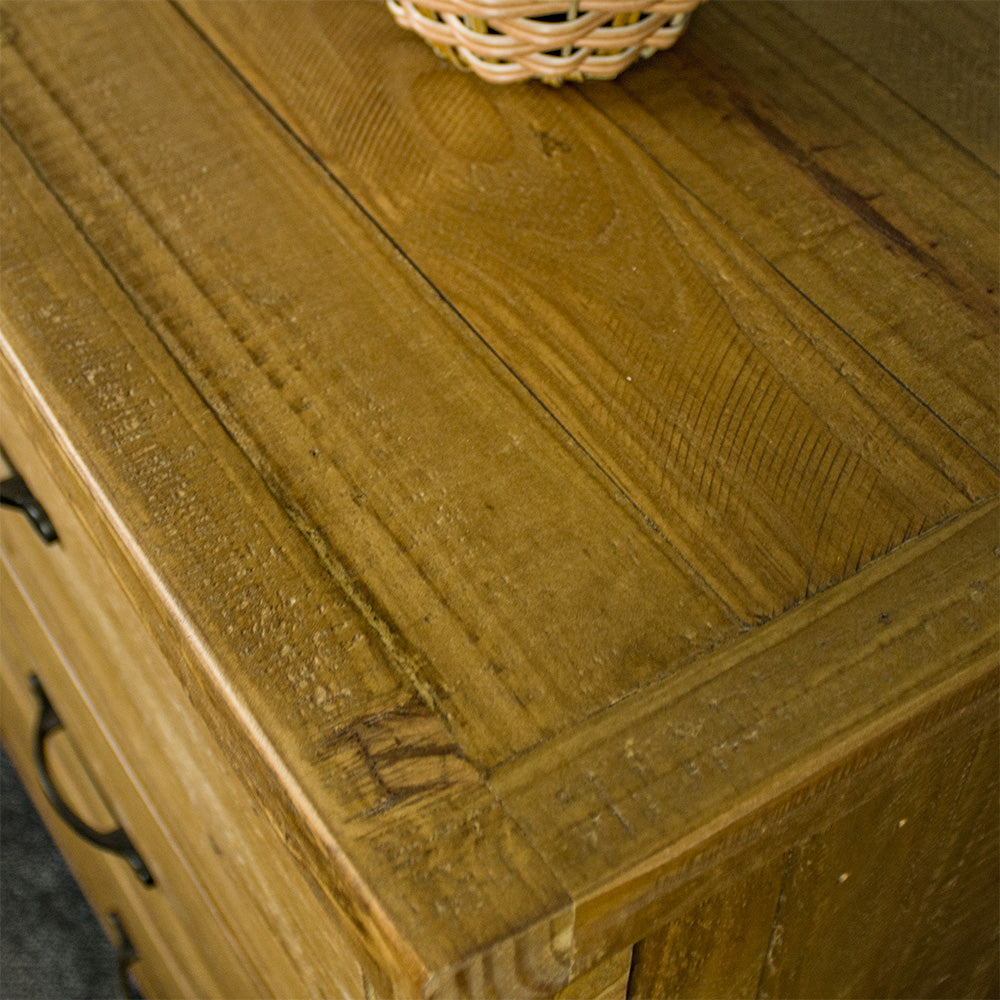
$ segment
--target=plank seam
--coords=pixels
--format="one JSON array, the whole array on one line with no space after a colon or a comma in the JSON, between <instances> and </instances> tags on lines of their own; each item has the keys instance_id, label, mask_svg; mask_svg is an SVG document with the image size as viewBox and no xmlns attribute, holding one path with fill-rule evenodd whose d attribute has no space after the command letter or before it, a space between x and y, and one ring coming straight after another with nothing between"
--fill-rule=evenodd
<instances>
[{"instance_id":1,"label":"plank seam","mask_svg":"<svg viewBox=\"0 0 1000 1000\"><path fill-rule=\"evenodd\" d=\"M805 598L756 628L747 630L681 664L681 668L693 662L712 663L711 669L699 676L695 685L682 692L688 695L712 683L722 674L733 669L754 653L754 644L762 643L761 633L768 637L780 621L800 612L803 607L822 596L831 604L823 609L822 615L833 614L845 604L855 600L893 574L893 564L907 565L918 558L929 559L930 552L919 553L922 549L946 543L955 534L991 513L996 524L1000 527L1000 498L989 497L975 503L968 509L955 514L921 534L907 539L891 550L869 561L856 575ZM650 680L576 720L573 727L578 732L596 724L600 717L619 711L618 706L627 701L654 695L672 683L674 674ZM492 788L498 776L522 759L538 753L547 745L553 745L569 731L562 728L484 771L484 777Z\"/></svg>"},{"instance_id":2,"label":"plank seam","mask_svg":"<svg viewBox=\"0 0 1000 1000\"><path fill-rule=\"evenodd\" d=\"M744 251L771 270L784 284L842 334L902 390L952 436L992 470L999 471L997 466L948 422L881 360L789 277L773 262L745 241L739 232L733 229L728 221L686 184L635 135L612 117L581 90L580 97L629 142L658 170L663 174L740 243ZM939 473L963 495L967 496L966 490L949 475L946 469L938 468Z\"/></svg>"},{"instance_id":3,"label":"plank seam","mask_svg":"<svg viewBox=\"0 0 1000 1000\"><path fill-rule=\"evenodd\" d=\"M735 622L743 626L747 624L733 607L713 588L699 571L669 539L654 520L615 477L588 449L585 445L546 405L533 389L496 349L484 335L444 293L441 289L355 196L345 183L265 97L260 93L240 70L214 42L188 12L181 7L178 0L167 0L191 29L290 138L321 170L326 177L339 189L352 205L406 263L415 275L474 337L485 347L526 393L548 420L552 422L616 494L626 501L663 546L668 547L672 557L695 580L705 593L711 595Z\"/></svg>"},{"instance_id":4,"label":"plank seam","mask_svg":"<svg viewBox=\"0 0 1000 1000\"><path fill-rule=\"evenodd\" d=\"M873 76L870 72L830 39L822 35L814 28L794 13L794 5L783 5L781 9L784 14L798 22L801 27L816 37L821 44L834 51L842 58L860 72L868 76L894 98L911 111L926 124L959 150L986 170L994 177L1000 177L1000 173L992 166L984 161L973 151L931 119L922 111L881 78ZM746 23L737 22L772 53L775 51L771 45L761 39ZM736 21L729 9L724 11L725 16Z\"/></svg>"},{"instance_id":5,"label":"plank seam","mask_svg":"<svg viewBox=\"0 0 1000 1000\"><path fill-rule=\"evenodd\" d=\"M258 479L332 578L366 622L374 616L350 587L331 571L323 552L319 551L296 517L288 516L288 506L245 453L244 448L217 414L163 341L152 321L118 273L91 238L76 215L54 187L4 117L0 115L0 127L23 156L35 176L80 236L102 269L111 279L179 372L182 378L212 415L214 422L247 460ZM275 771L286 775L283 785L293 791L288 800L304 820L309 830L324 838L333 831L318 816L308 795L292 771L285 769L268 734L261 727L253 727L254 742ZM115 533L122 542L122 550L145 578L152 582L177 621L191 624L186 611L177 604L167 581L162 580L151 568L145 552L127 525L114 516ZM480 786L501 811L510 824L523 838L561 893L561 908L546 915L552 919L568 909L571 914L571 926L575 926L575 901L547 858L540 854L533 841L477 767ZM217 683L222 702L233 719L245 721L248 717L242 697L213 669L210 676ZM407 652L387 643L387 654L404 682L424 701L424 687L406 665ZM378 914L389 934L396 930L372 891L357 875L353 859L338 846L338 857L350 867L349 876L362 885L371 909ZM93 479L74 449L64 442L65 450L86 488L97 497L104 491ZM194 626L185 629L203 664L213 662L200 632ZM476 957L488 956L503 940L487 941ZM537 921L511 929L511 936L531 932ZM454 735L447 714L432 706L453 739ZM50 429L59 425L46 408L39 406ZM575 947L574 934L567 971L571 970ZM15 365L16 376L27 386L25 374ZM111 504L101 503L101 510L115 510ZM446 971L429 969L430 973ZM63 110L50 93L50 98Z\"/></svg>"},{"instance_id":6,"label":"plank seam","mask_svg":"<svg viewBox=\"0 0 1000 1000\"><path fill-rule=\"evenodd\" d=\"M786 887L795 850L794 846L787 851L767 944L765 948L754 996L755 1000L759 1000L771 960L772 951L774 946L786 892Z\"/></svg>"}]
</instances>

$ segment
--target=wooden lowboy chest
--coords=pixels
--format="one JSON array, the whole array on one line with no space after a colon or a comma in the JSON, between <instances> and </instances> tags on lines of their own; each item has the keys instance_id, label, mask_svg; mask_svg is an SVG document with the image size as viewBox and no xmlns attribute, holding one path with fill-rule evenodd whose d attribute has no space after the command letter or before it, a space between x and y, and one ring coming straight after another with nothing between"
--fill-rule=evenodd
<instances>
[{"instance_id":1,"label":"wooden lowboy chest","mask_svg":"<svg viewBox=\"0 0 1000 1000\"><path fill-rule=\"evenodd\" d=\"M129 942L129 969L148 997L616 997L997 996L998 984L998 200L996 3L707 3L677 47L604 84L492 86L447 65L375 2L9 2L3 7L0 376L4 457L2 739L110 935Z\"/></svg>"}]
</instances>

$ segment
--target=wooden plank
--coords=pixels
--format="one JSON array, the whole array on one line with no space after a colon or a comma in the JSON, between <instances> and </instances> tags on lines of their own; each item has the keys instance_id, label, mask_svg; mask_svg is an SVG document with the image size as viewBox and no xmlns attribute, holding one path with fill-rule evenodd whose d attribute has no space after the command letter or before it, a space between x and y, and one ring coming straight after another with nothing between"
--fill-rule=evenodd
<instances>
[{"instance_id":1,"label":"wooden plank","mask_svg":"<svg viewBox=\"0 0 1000 1000\"><path fill-rule=\"evenodd\" d=\"M795 17L814 5L742 3L712 3L699 10L689 34L668 60L651 60L623 78L618 88L588 88L587 97L656 159L690 197L711 208L779 272L995 464L1000 458L996 372L1000 362L997 331L998 199L996 174L957 149L951 140L838 52L825 45ZM855 4L841 10L846 21L861 20L886 4Z\"/></svg>"},{"instance_id":2,"label":"wooden plank","mask_svg":"<svg viewBox=\"0 0 1000 1000\"><path fill-rule=\"evenodd\" d=\"M765 617L854 572L856 568L995 488L994 473L853 339L776 276L774 263L746 250L741 232L725 225L728 202L702 204L638 146L609 126L603 100L614 101L620 88L492 88L439 64L420 41L399 32L376 4L185 4L183 9L381 226L745 621ZM872 273L889 279L902 328L931 304L933 317L966 316L956 294L930 278L924 291L911 287L915 263L878 235L861 270L862 246L849 265L865 275L838 294L851 310L860 283L869 299ZM982 414L994 413L994 383L986 377L992 341L962 349L953 379L930 370L947 419L962 419L962 431L995 451ZM805 169L759 138L764 169L774 166L781 198L790 190L782 171L814 186ZM724 157L729 137L747 126L709 108L713 144ZM710 77L695 65L678 86L685 92L714 87ZM825 190L819 208L849 221L857 216ZM677 65L671 52L648 71L669 76Z\"/></svg>"},{"instance_id":3,"label":"wooden plank","mask_svg":"<svg viewBox=\"0 0 1000 1000\"><path fill-rule=\"evenodd\" d=\"M577 947L587 958L642 934L643 928L679 915L691 897L772 861L776 852L866 796L866 790L893 780L897 757L939 752L934 742L920 750L922 734L996 684L1000 625L996 502L992 502L873 565L852 580L700 662L698 669L624 700L581 727L498 770L490 779L513 815L576 899Z\"/></svg>"},{"instance_id":4,"label":"wooden plank","mask_svg":"<svg viewBox=\"0 0 1000 1000\"><path fill-rule=\"evenodd\" d=\"M627 992L632 964L633 949L629 947L610 956L583 975L575 979L556 994L554 1000L625 1000Z\"/></svg>"},{"instance_id":5,"label":"wooden plank","mask_svg":"<svg viewBox=\"0 0 1000 1000\"><path fill-rule=\"evenodd\" d=\"M28 476L54 462L51 478L85 516L101 553L119 576L191 699L289 853L314 885L333 926L352 939L374 990L387 995L468 991L481 996L484 980L497 992L553 993L568 980L566 895L393 660L393 650L328 573L100 261L5 133L3 220L4 294L0 314L0 381L32 431L25 440L58 444L23 472ZM11 448L14 461L26 465L25 450Z\"/></svg>"},{"instance_id":6,"label":"wooden plank","mask_svg":"<svg viewBox=\"0 0 1000 1000\"><path fill-rule=\"evenodd\" d=\"M397 669L443 719L469 760L490 766L693 656L739 626L732 615L473 333L463 325L170 7L128 4L16 7L17 38L5 60L4 111L11 128L157 335L161 337L346 593ZM114 64L94 75L109 30L120 40Z\"/></svg>"},{"instance_id":7,"label":"wooden plank","mask_svg":"<svg viewBox=\"0 0 1000 1000\"><path fill-rule=\"evenodd\" d=\"M854 808L849 808L792 852L779 907L775 914L769 951L761 970L759 997L990 997L1000 991L1000 933L997 910L997 888L1000 883L1000 854L997 703L994 699L952 718L938 740L933 758L900 757L887 784Z\"/></svg>"},{"instance_id":8,"label":"wooden plank","mask_svg":"<svg viewBox=\"0 0 1000 1000\"><path fill-rule=\"evenodd\" d=\"M630 997L778 997L995 996L998 988L998 924L995 906L1000 860L996 702L990 697L948 719L934 741L932 754L900 753L876 788L866 788L859 803L845 799L843 811L831 810L824 824L799 844L776 855L772 861L695 904L637 945Z\"/></svg>"},{"instance_id":9,"label":"wooden plank","mask_svg":"<svg viewBox=\"0 0 1000 1000\"><path fill-rule=\"evenodd\" d=\"M54 644L71 654L70 672L74 682L64 699L85 697L93 720L105 739L95 738L87 755L107 760L108 745L130 774L125 794L139 794L150 818L139 832L144 856L150 847L169 843L169 852L193 867L207 899L177 909L198 920L213 919L235 940L252 943L249 962L267 985L267 996L362 995L363 990L355 943L345 947L309 885L229 766L203 722L197 717L162 652L87 529L86 503L62 488L71 477L56 460L41 466L34 449L47 450L45 429L25 420L25 406L10 398L3 383L3 444L26 460L30 486L58 527L59 545L42 546L28 524L3 524L3 560L11 562L38 618L47 623ZM13 607L16 585L4 583L3 620ZM222 994L249 998L255 992L233 981ZM103 772L117 778L123 765L111 759ZM61 694L54 681L48 682L53 700Z\"/></svg>"},{"instance_id":10,"label":"wooden plank","mask_svg":"<svg viewBox=\"0 0 1000 1000\"><path fill-rule=\"evenodd\" d=\"M766 865L691 906L681 915L637 944L630 990L632 1000L647 998L669 1000L698 997L733 1000L757 996L762 968L771 943L774 918L787 865L785 856L781 855Z\"/></svg>"},{"instance_id":11,"label":"wooden plank","mask_svg":"<svg viewBox=\"0 0 1000 1000\"><path fill-rule=\"evenodd\" d=\"M994 3L964 0L906 0L866 5L863 16L844 17L842 7L833 0L789 3L791 12L913 106L940 129L996 171L1000 168L1000 150L997 146L1000 79L1000 8Z\"/></svg>"}]
</instances>

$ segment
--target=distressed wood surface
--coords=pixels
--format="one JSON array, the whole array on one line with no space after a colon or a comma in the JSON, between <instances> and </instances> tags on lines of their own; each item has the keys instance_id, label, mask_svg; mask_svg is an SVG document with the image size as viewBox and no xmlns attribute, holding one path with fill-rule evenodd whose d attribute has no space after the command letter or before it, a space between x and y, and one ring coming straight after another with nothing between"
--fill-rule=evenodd
<instances>
[{"instance_id":1,"label":"distressed wood surface","mask_svg":"<svg viewBox=\"0 0 1000 1000\"><path fill-rule=\"evenodd\" d=\"M996 886L1000 875L995 847L998 835L996 687L945 719L931 723L919 741L895 748L889 770L863 773L871 782L857 801L827 813L827 824L750 873L734 869L731 882L700 900L637 945L629 994L630 998L751 997L991 997L1000 989L995 913Z\"/></svg>"},{"instance_id":2,"label":"distressed wood surface","mask_svg":"<svg viewBox=\"0 0 1000 1000\"><path fill-rule=\"evenodd\" d=\"M163 886L162 869L184 863L193 870L206 899L190 910L217 924L223 936L254 947L240 957L255 988L228 972L209 947L205 954L221 975L214 994L236 996L317 996L338 989L347 995L362 995L363 953L357 941L341 934L278 837L260 820L261 807L244 792L202 721L187 709L187 697L117 574L90 533L95 526L77 512L87 511L86 494L72 489L73 469L55 459L57 448L44 449L52 464L26 460L23 474L58 528L58 547L43 546L27 523L3 524L4 554L33 600L36 616L47 623L54 642L69 654L70 695L80 692L101 735L86 756L100 756L113 779L101 782L141 801L150 815L143 824L141 846L164 893L171 893L170 878ZM31 443L45 446L47 429L21 406L1 379L4 447L21 456L32 456ZM61 680L58 670L52 670L50 686ZM12 603L5 588L5 615Z\"/></svg>"},{"instance_id":3,"label":"distressed wood surface","mask_svg":"<svg viewBox=\"0 0 1000 1000\"><path fill-rule=\"evenodd\" d=\"M798 70L785 68L784 106L767 86L778 60L758 57L756 39L710 8L683 49L706 57L653 60L635 77L644 104L618 108L633 86L627 74L618 88L498 90L444 68L421 45L386 26L378 8L363 4L210 4L184 6L246 79L411 259L744 621L768 617L855 571L858 567L996 487L990 467L942 427L937 406L995 460L996 370L995 224L996 176L948 150L975 185L977 199L967 207L933 191L922 167L894 154L893 115L914 113L884 96L874 135L845 116L807 77L812 51ZM806 120L825 136L821 114L861 135L883 164L867 167L868 150L829 155L829 169L798 155L792 120ZM955 243L978 239L969 269L926 246L942 230ZM922 184L901 219L892 198L873 200L892 177L891 190ZM784 266L787 257L805 259L826 288L801 287L800 268ZM746 249L746 228L785 238ZM864 260L880 258L877 297ZM646 104L660 120L634 122Z\"/></svg>"},{"instance_id":4,"label":"distressed wood surface","mask_svg":"<svg viewBox=\"0 0 1000 1000\"><path fill-rule=\"evenodd\" d=\"M121 584L134 622L174 676L147 689L211 735L245 795L268 828L247 843L282 843L313 897L308 912L345 943L345 974L301 964L305 990L348 981L369 996L528 996L861 993L920 975L970 992L988 990L997 966L967 959L967 947L996 954L997 923L974 905L995 886L996 842L984 820L997 795L989 754L998 662L997 175L989 150L997 85L986 42L943 74L972 96L953 126L920 81L863 44L864 3L840 32L823 5L712 2L699 12L682 44L607 86L495 88L448 68L368 2L13 2L2 7L0 387L19 415L0 429L14 462L43 484L84 545L56 554L59 578L86 602L90 560ZM915 52L993 14L954 4L887 14ZM870 916L864 971L846 980L836 960ZM258 979L295 985L294 930ZM877 979L893 912L911 936ZM94 606L114 633L109 585ZM889 874L884 898L872 888L879 865ZM92 683L110 693L113 671Z\"/></svg>"},{"instance_id":5,"label":"distressed wood surface","mask_svg":"<svg viewBox=\"0 0 1000 1000\"><path fill-rule=\"evenodd\" d=\"M280 128L170 6L125 4L18 8L16 17L40 30L20 33L5 60L4 112L17 140L74 216L148 324L169 348L327 567L389 649L395 666L445 720L467 756L489 767L707 647L737 626L730 613L470 329L454 316L333 182ZM100 58L106 30L122 40L121 60L98 80L86 68ZM175 115L182 106L199 109L178 130Z\"/></svg>"},{"instance_id":6,"label":"distressed wood surface","mask_svg":"<svg viewBox=\"0 0 1000 1000\"><path fill-rule=\"evenodd\" d=\"M453 976L474 984L493 943L507 943L490 965L501 990L521 990L518 975L534 977L532 991L554 993L569 977L562 934L569 900L404 674L393 669L391 654L278 506L223 428L206 416L203 403L18 151L6 142L3 234L19 233L3 247L7 265L18 255L25 265L8 270L2 313L5 400L43 425L10 454L25 474L53 457L31 457L30 444L56 432L75 441L69 470L53 477L76 500L151 626L181 680L300 865L325 896L332 920L358 932L358 942L394 990L409 996L434 970L447 991ZM54 330L66 349L53 354L49 348ZM424 897L450 905L413 908ZM471 885L462 854L479 876ZM497 869L485 876L491 854Z\"/></svg>"},{"instance_id":7,"label":"distressed wood surface","mask_svg":"<svg viewBox=\"0 0 1000 1000\"><path fill-rule=\"evenodd\" d=\"M895 2L872 5L865 18L845 18L838 3L821 0L793 5L794 14L927 118L942 132L994 170L1000 169L1000 148L997 141L1000 106L991 96L997 93L1000 70L1000 8L993 2L934 0L927 2Z\"/></svg>"},{"instance_id":8,"label":"distressed wood surface","mask_svg":"<svg viewBox=\"0 0 1000 1000\"><path fill-rule=\"evenodd\" d=\"M889 770L904 747L938 721L933 706L963 701L997 685L1000 632L1000 550L997 546L997 505L993 501L877 563L854 578L700 662L697 668L625 699L573 730L495 771L489 780L508 808L576 900L576 940L580 954L593 955L639 937L643 927L667 920L680 895L683 903L731 871L764 863L783 841L807 831L819 813L833 815L888 777L829 776L839 768Z\"/></svg>"},{"instance_id":9,"label":"distressed wood surface","mask_svg":"<svg viewBox=\"0 0 1000 1000\"><path fill-rule=\"evenodd\" d=\"M998 194L996 172L960 150L916 108L859 70L851 57L820 41L801 21L818 5L809 4L708 4L673 67L654 62L623 79L621 88L588 90L588 96L675 177L684 190L717 213L782 275L993 463L1000 459L1000 441L993 431L998 419L997 264ZM988 75L966 77L968 107L988 109L998 103L996 82ZM870 19L893 4L863 4L853 10L851 19L878 38ZM982 4L949 4L955 15Z\"/></svg>"}]
</instances>

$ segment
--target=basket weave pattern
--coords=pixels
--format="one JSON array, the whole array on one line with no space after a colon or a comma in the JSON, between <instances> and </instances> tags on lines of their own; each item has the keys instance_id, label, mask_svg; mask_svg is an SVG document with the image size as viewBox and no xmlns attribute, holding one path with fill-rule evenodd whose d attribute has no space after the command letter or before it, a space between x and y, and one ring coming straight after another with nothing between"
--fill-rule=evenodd
<instances>
[{"instance_id":1,"label":"basket weave pattern","mask_svg":"<svg viewBox=\"0 0 1000 1000\"><path fill-rule=\"evenodd\" d=\"M424 37L440 54L492 82L514 82L535 78L554 84L567 79L612 79L639 58L670 47L685 29L689 15L701 0L499 0L386 0L396 22Z\"/></svg>"}]
</instances>

